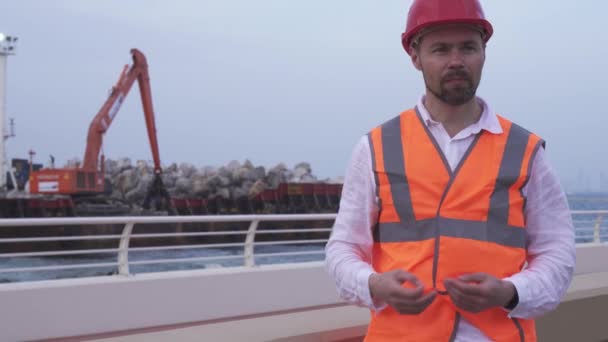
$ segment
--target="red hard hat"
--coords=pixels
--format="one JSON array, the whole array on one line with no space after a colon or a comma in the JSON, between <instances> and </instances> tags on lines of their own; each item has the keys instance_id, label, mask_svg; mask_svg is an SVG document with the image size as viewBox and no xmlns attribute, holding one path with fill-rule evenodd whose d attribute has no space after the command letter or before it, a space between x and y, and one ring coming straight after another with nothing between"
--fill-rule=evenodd
<instances>
[{"instance_id":1,"label":"red hard hat","mask_svg":"<svg viewBox=\"0 0 608 342\"><path fill-rule=\"evenodd\" d=\"M409 9L406 31L402 35L402 44L408 54L410 55L412 39L423 29L432 25L441 24L461 23L477 25L485 31L483 38L486 43L492 35L493 31L492 25L485 18L482 7L478 0L415 0Z\"/></svg>"}]
</instances>

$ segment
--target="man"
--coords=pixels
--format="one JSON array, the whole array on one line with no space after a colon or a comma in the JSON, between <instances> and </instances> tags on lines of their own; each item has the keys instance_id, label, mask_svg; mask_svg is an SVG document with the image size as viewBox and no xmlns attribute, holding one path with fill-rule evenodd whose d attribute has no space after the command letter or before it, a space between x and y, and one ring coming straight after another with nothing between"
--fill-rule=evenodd
<instances>
[{"instance_id":1,"label":"man","mask_svg":"<svg viewBox=\"0 0 608 342\"><path fill-rule=\"evenodd\" d=\"M491 111L487 103L475 95L484 66L486 43L494 33L477 0L414 0L409 12L406 31L402 36L403 45L416 69L421 71L427 91L414 108L375 128L360 140L354 151L345 179L339 213L326 249L326 269L336 283L340 296L351 303L369 307L373 312L365 341L536 341L534 318L556 308L570 283L575 263L574 231L565 195L545 156L544 143L539 137Z\"/></svg>"}]
</instances>

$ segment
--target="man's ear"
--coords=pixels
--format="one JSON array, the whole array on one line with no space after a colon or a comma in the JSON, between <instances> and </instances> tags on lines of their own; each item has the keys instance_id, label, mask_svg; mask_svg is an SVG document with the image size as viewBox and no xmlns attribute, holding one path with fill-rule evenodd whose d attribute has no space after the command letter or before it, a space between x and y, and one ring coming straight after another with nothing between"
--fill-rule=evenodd
<instances>
[{"instance_id":1,"label":"man's ear","mask_svg":"<svg viewBox=\"0 0 608 342\"><path fill-rule=\"evenodd\" d=\"M417 70L421 71L422 70L421 61L420 63L419 49L417 48L412 48L411 51L411 55L410 55L412 63Z\"/></svg>"}]
</instances>

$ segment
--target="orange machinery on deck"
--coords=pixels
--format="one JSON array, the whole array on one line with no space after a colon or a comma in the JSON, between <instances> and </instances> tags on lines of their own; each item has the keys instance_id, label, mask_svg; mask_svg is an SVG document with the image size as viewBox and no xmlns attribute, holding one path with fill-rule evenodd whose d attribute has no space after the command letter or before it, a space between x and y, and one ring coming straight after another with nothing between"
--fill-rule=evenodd
<instances>
[{"instance_id":1,"label":"orange machinery on deck","mask_svg":"<svg viewBox=\"0 0 608 342\"><path fill-rule=\"evenodd\" d=\"M104 175L103 171L87 171L79 168L73 169L42 169L37 171L33 171L30 177L30 192L40 194L63 194L67 195L78 194L91 194L104 192Z\"/></svg>"},{"instance_id":2,"label":"orange machinery on deck","mask_svg":"<svg viewBox=\"0 0 608 342\"><path fill-rule=\"evenodd\" d=\"M155 178L144 203L145 208L150 196L169 197L163 185L161 175L161 169L154 114L151 96L150 82L147 62L143 53L136 49L131 49L133 64L124 67L118 81L111 91L109 96L89 126L86 148L82 165L74 168L67 168L59 169L49 168L30 172L30 192L40 194L54 194L77 195L96 194L103 193L105 189L104 183L104 155L100 153L103 140L103 136L110 126L124 100L128 94L134 82L138 81L150 145L154 161Z\"/></svg>"}]
</instances>

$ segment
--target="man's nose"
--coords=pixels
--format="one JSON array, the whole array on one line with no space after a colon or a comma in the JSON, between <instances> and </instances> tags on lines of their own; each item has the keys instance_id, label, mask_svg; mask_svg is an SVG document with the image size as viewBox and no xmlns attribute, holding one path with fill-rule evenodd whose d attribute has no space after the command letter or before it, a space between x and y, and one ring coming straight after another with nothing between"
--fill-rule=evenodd
<instances>
[{"instance_id":1,"label":"man's nose","mask_svg":"<svg viewBox=\"0 0 608 342\"><path fill-rule=\"evenodd\" d=\"M448 67L454 69L463 68L464 66L464 56L462 52L457 49L452 49L450 52L449 56L449 60Z\"/></svg>"}]
</instances>

